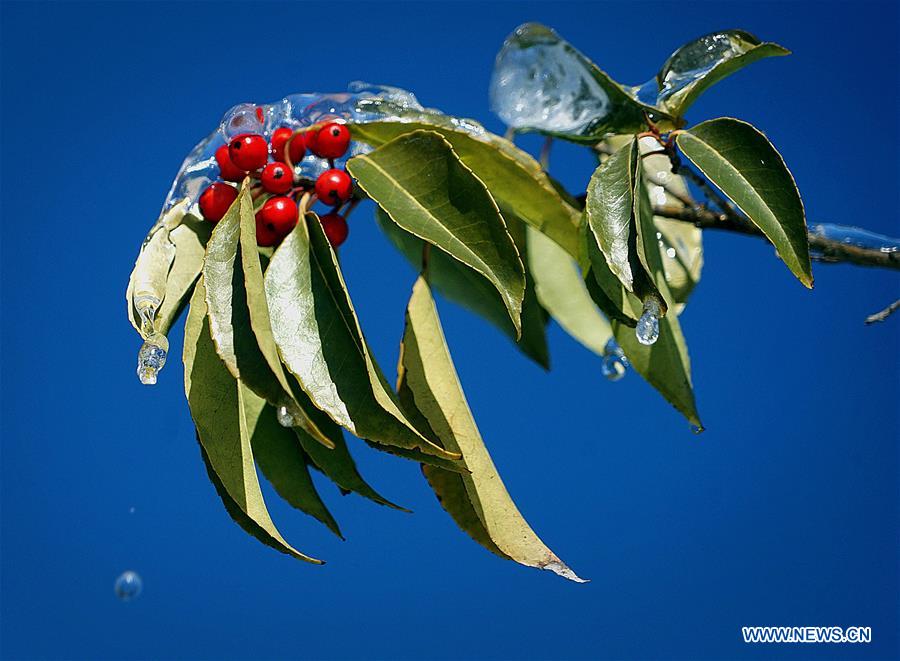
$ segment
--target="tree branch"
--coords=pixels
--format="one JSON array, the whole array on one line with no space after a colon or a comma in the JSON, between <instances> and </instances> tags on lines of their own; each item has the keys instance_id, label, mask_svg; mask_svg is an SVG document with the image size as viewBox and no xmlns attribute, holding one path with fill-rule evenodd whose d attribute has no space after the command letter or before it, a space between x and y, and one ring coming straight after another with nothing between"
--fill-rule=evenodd
<instances>
[{"instance_id":1,"label":"tree branch","mask_svg":"<svg viewBox=\"0 0 900 661\"><path fill-rule=\"evenodd\" d=\"M897 300L884 309L867 317L864 324L868 325L886 320L888 317L900 308L900 300Z\"/></svg>"},{"instance_id":2,"label":"tree branch","mask_svg":"<svg viewBox=\"0 0 900 661\"><path fill-rule=\"evenodd\" d=\"M900 270L900 252L884 252L878 249L860 247L808 232L809 245L818 260L833 263L842 262L865 266ZM680 207L673 205L654 206L654 215L690 223L701 229L724 230L764 238L761 231L744 220L725 213L718 213L699 207Z\"/></svg>"}]
</instances>

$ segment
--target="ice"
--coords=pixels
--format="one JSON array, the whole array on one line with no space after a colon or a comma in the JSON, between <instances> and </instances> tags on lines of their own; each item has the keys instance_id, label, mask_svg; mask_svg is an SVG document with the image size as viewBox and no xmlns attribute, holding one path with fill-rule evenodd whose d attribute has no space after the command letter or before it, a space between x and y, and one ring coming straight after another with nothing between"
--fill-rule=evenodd
<instances>
[{"instance_id":1,"label":"ice","mask_svg":"<svg viewBox=\"0 0 900 661\"><path fill-rule=\"evenodd\" d=\"M660 303L655 296L650 296L644 301L642 314L636 325L635 332L636 338L641 344L649 346L655 344L658 339L660 330L659 321L660 311L661 313Z\"/></svg>"},{"instance_id":2,"label":"ice","mask_svg":"<svg viewBox=\"0 0 900 661\"><path fill-rule=\"evenodd\" d=\"M143 585L141 577L135 571L126 571L116 578L114 585L114 591L116 596L123 601L130 601L137 598L141 594Z\"/></svg>"},{"instance_id":3,"label":"ice","mask_svg":"<svg viewBox=\"0 0 900 661\"><path fill-rule=\"evenodd\" d=\"M825 223L813 225L809 229L810 234L816 236L850 245L873 250L878 250L884 253L892 253L900 251L900 239L890 237L872 232L856 227Z\"/></svg>"},{"instance_id":4,"label":"ice","mask_svg":"<svg viewBox=\"0 0 900 661\"><path fill-rule=\"evenodd\" d=\"M145 340L140 349L138 355L137 374L142 384L147 385L154 385L157 381L158 374L165 365L169 346L166 336L160 333L152 332Z\"/></svg>"},{"instance_id":5,"label":"ice","mask_svg":"<svg viewBox=\"0 0 900 661\"><path fill-rule=\"evenodd\" d=\"M681 47L673 53L656 76L645 84L631 88L630 93L641 102L650 105L664 105L667 100L705 76L721 63L742 55L759 45L760 41L754 35L738 30L726 30L705 35Z\"/></svg>"},{"instance_id":6,"label":"ice","mask_svg":"<svg viewBox=\"0 0 900 661\"><path fill-rule=\"evenodd\" d=\"M430 118L446 118L438 111L424 108L412 93L396 87L373 85L359 81L349 84L347 92L331 93L297 93L268 104L242 103L232 108L224 115L217 128L194 147L182 163L163 206L163 214L185 197L192 209L203 189L218 178L219 171L214 156L216 150L240 133L259 133L268 138L275 129L283 126L294 129L300 129L329 120L359 123L390 119L412 119L426 115ZM330 166L328 161L309 154L296 166L297 175L313 180ZM335 167L341 168L353 156L371 150L367 145L354 141L351 149L343 158L335 160ZM483 129L475 123L456 122L461 128L474 132Z\"/></svg>"},{"instance_id":7,"label":"ice","mask_svg":"<svg viewBox=\"0 0 900 661\"><path fill-rule=\"evenodd\" d=\"M589 65L577 50L549 29L536 24L524 24L508 37L497 57L490 86L491 108L508 126L518 129L530 129L572 134L583 133L592 123L609 115L611 102L608 95L591 73Z\"/></svg>"},{"instance_id":8,"label":"ice","mask_svg":"<svg viewBox=\"0 0 900 661\"><path fill-rule=\"evenodd\" d=\"M278 423L283 427L290 428L295 426L296 424L294 417L286 405L281 405L276 409L277 419Z\"/></svg>"}]
</instances>

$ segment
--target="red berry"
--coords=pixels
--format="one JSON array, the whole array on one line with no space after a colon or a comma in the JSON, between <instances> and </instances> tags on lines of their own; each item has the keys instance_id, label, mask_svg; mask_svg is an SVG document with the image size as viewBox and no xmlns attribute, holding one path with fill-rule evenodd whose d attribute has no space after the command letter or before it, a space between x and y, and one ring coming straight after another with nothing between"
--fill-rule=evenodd
<instances>
[{"instance_id":1,"label":"red berry","mask_svg":"<svg viewBox=\"0 0 900 661\"><path fill-rule=\"evenodd\" d=\"M349 232L349 228L346 219L341 215L337 213L329 213L320 218L323 230L327 237L333 248L337 248L344 243L348 236Z\"/></svg>"},{"instance_id":2,"label":"red berry","mask_svg":"<svg viewBox=\"0 0 900 661\"><path fill-rule=\"evenodd\" d=\"M341 124L335 123L328 123L316 133L314 152L320 157L330 159L334 159L339 158L345 154L349 146L351 139L351 134L347 127Z\"/></svg>"},{"instance_id":3,"label":"red berry","mask_svg":"<svg viewBox=\"0 0 900 661\"><path fill-rule=\"evenodd\" d=\"M296 164L302 160L306 152L305 135L301 133L296 133L288 142L288 151L291 163Z\"/></svg>"},{"instance_id":4,"label":"red berry","mask_svg":"<svg viewBox=\"0 0 900 661\"><path fill-rule=\"evenodd\" d=\"M247 171L256 170L263 167L268 159L268 145L263 136L256 134L241 134L232 139L229 145L229 155L235 166Z\"/></svg>"},{"instance_id":5,"label":"red berry","mask_svg":"<svg viewBox=\"0 0 900 661\"><path fill-rule=\"evenodd\" d=\"M273 132L270 143L272 156L275 161L281 162L285 162L285 146L293 134L293 132L290 128L284 127L280 127Z\"/></svg>"},{"instance_id":6,"label":"red berry","mask_svg":"<svg viewBox=\"0 0 900 661\"><path fill-rule=\"evenodd\" d=\"M298 218L298 208L295 202L289 197L280 196L271 198L264 203L262 207L256 214L257 243L262 246L274 246L284 238L296 225Z\"/></svg>"},{"instance_id":7,"label":"red berry","mask_svg":"<svg viewBox=\"0 0 900 661\"><path fill-rule=\"evenodd\" d=\"M212 184L204 190L199 199L199 204L200 210L204 218L209 221L215 223L219 221L226 213L238 196L238 191L233 187L224 183L217 182Z\"/></svg>"},{"instance_id":8,"label":"red berry","mask_svg":"<svg viewBox=\"0 0 900 661\"><path fill-rule=\"evenodd\" d=\"M244 179L247 173L236 166L231 160L228 146L224 145L218 148L215 153L215 160L217 161L220 171L220 175L223 180L228 181L238 182Z\"/></svg>"},{"instance_id":9,"label":"red berry","mask_svg":"<svg viewBox=\"0 0 900 661\"><path fill-rule=\"evenodd\" d=\"M263 107L257 106L256 111L256 116L260 123L262 123L265 121L264 112L262 108Z\"/></svg>"},{"instance_id":10,"label":"red berry","mask_svg":"<svg viewBox=\"0 0 900 661\"><path fill-rule=\"evenodd\" d=\"M342 170L334 169L330 169L321 174L317 179L315 185L315 190L317 195L322 202L326 204L336 204L349 200L352 195L352 182L348 174Z\"/></svg>"},{"instance_id":11,"label":"red berry","mask_svg":"<svg viewBox=\"0 0 900 661\"><path fill-rule=\"evenodd\" d=\"M266 191L281 194L286 193L293 187L293 176L291 170L286 164L278 163L271 163L264 168L261 174L261 182L262 186Z\"/></svg>"},{"instance_id":12,"label":"red berry","mask_svg":"<svg viewBox=\"0 0 900 661\"><path fill-rule=\"evenodd\" d=\"M306 149L312 153L317 156L319 155L317 151L316 144L317 139L318 131L307 131L302 134L303 135Z\"/></svg>"}]
</instances>

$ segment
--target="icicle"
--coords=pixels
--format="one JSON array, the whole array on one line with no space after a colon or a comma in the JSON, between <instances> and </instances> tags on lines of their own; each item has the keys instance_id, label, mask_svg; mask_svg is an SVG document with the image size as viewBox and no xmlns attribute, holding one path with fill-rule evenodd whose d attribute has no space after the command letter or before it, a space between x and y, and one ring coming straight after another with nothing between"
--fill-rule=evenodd
<instances>
[{"instance_id":1,"label":"icicle","mask_svg":"<svg viewBox=\"0 0 900 661\"><path fill-rule=\"evenodd\" d=\"M610 338L606 345L602 356L601 373L609 380L613 382L619 381L625 376L629 364L624 352L614 338Z\"/></svg>"},{"instance_id":2,"label":"icicle","mask_svg":"<svg viewBox=\"0 0 900 661\"><path fill-rule=\"evenodd\" d=\"M659 327L660 305L658 299L654 296L650 296L644 301L642 314L636 325L635 332L636 338L641 344L648 345L653 345L657 340L659 336Z\"/></svg>"},{"instance_id":3,"label":"icicle","mask_svg":"<svg viewBox=\"0 0 900 661\"><path fill-rule=\"evenodd\" d=\"M147 385L152 385L156 384L159 371L165 366L169 345L166 336L160 333L153 331L145 340L139 351L138 356L137 374L142 384Z\"/></svg>"}]
</instances>

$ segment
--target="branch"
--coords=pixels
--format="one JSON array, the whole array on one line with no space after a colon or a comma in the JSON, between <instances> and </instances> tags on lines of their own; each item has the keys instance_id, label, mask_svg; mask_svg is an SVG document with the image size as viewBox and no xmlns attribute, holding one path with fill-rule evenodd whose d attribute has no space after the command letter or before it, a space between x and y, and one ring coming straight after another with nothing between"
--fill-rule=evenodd
<instances>
[{"instance_id":1,"label":"branch","mask_svg":"<svg viewBox=\"0 0 900 661\"><path fill-rule=\"evenodd\" d=\"M884 309L867 317L864 324L868 325L886 320L890 315L900 308L900 300L897 300Z\"/></svg>"},{"instance_id":2,"label":"branch","mask_svg":"<svg viewBox=\"0 0 900 661\"><path fill-rule=\"evenodd\" d=\"M865 266L900 270L900 252L884 252L879 249L859 247L812 233L808 233L809 248L815 253L818 260L833 263L842 262ZM730 214L720 213L697 207L680 207L673 205L654 206L654 215L690 223L701 229L724 230L764 238L763 233L748 222Z\"/></svg>"}]
</instances>

